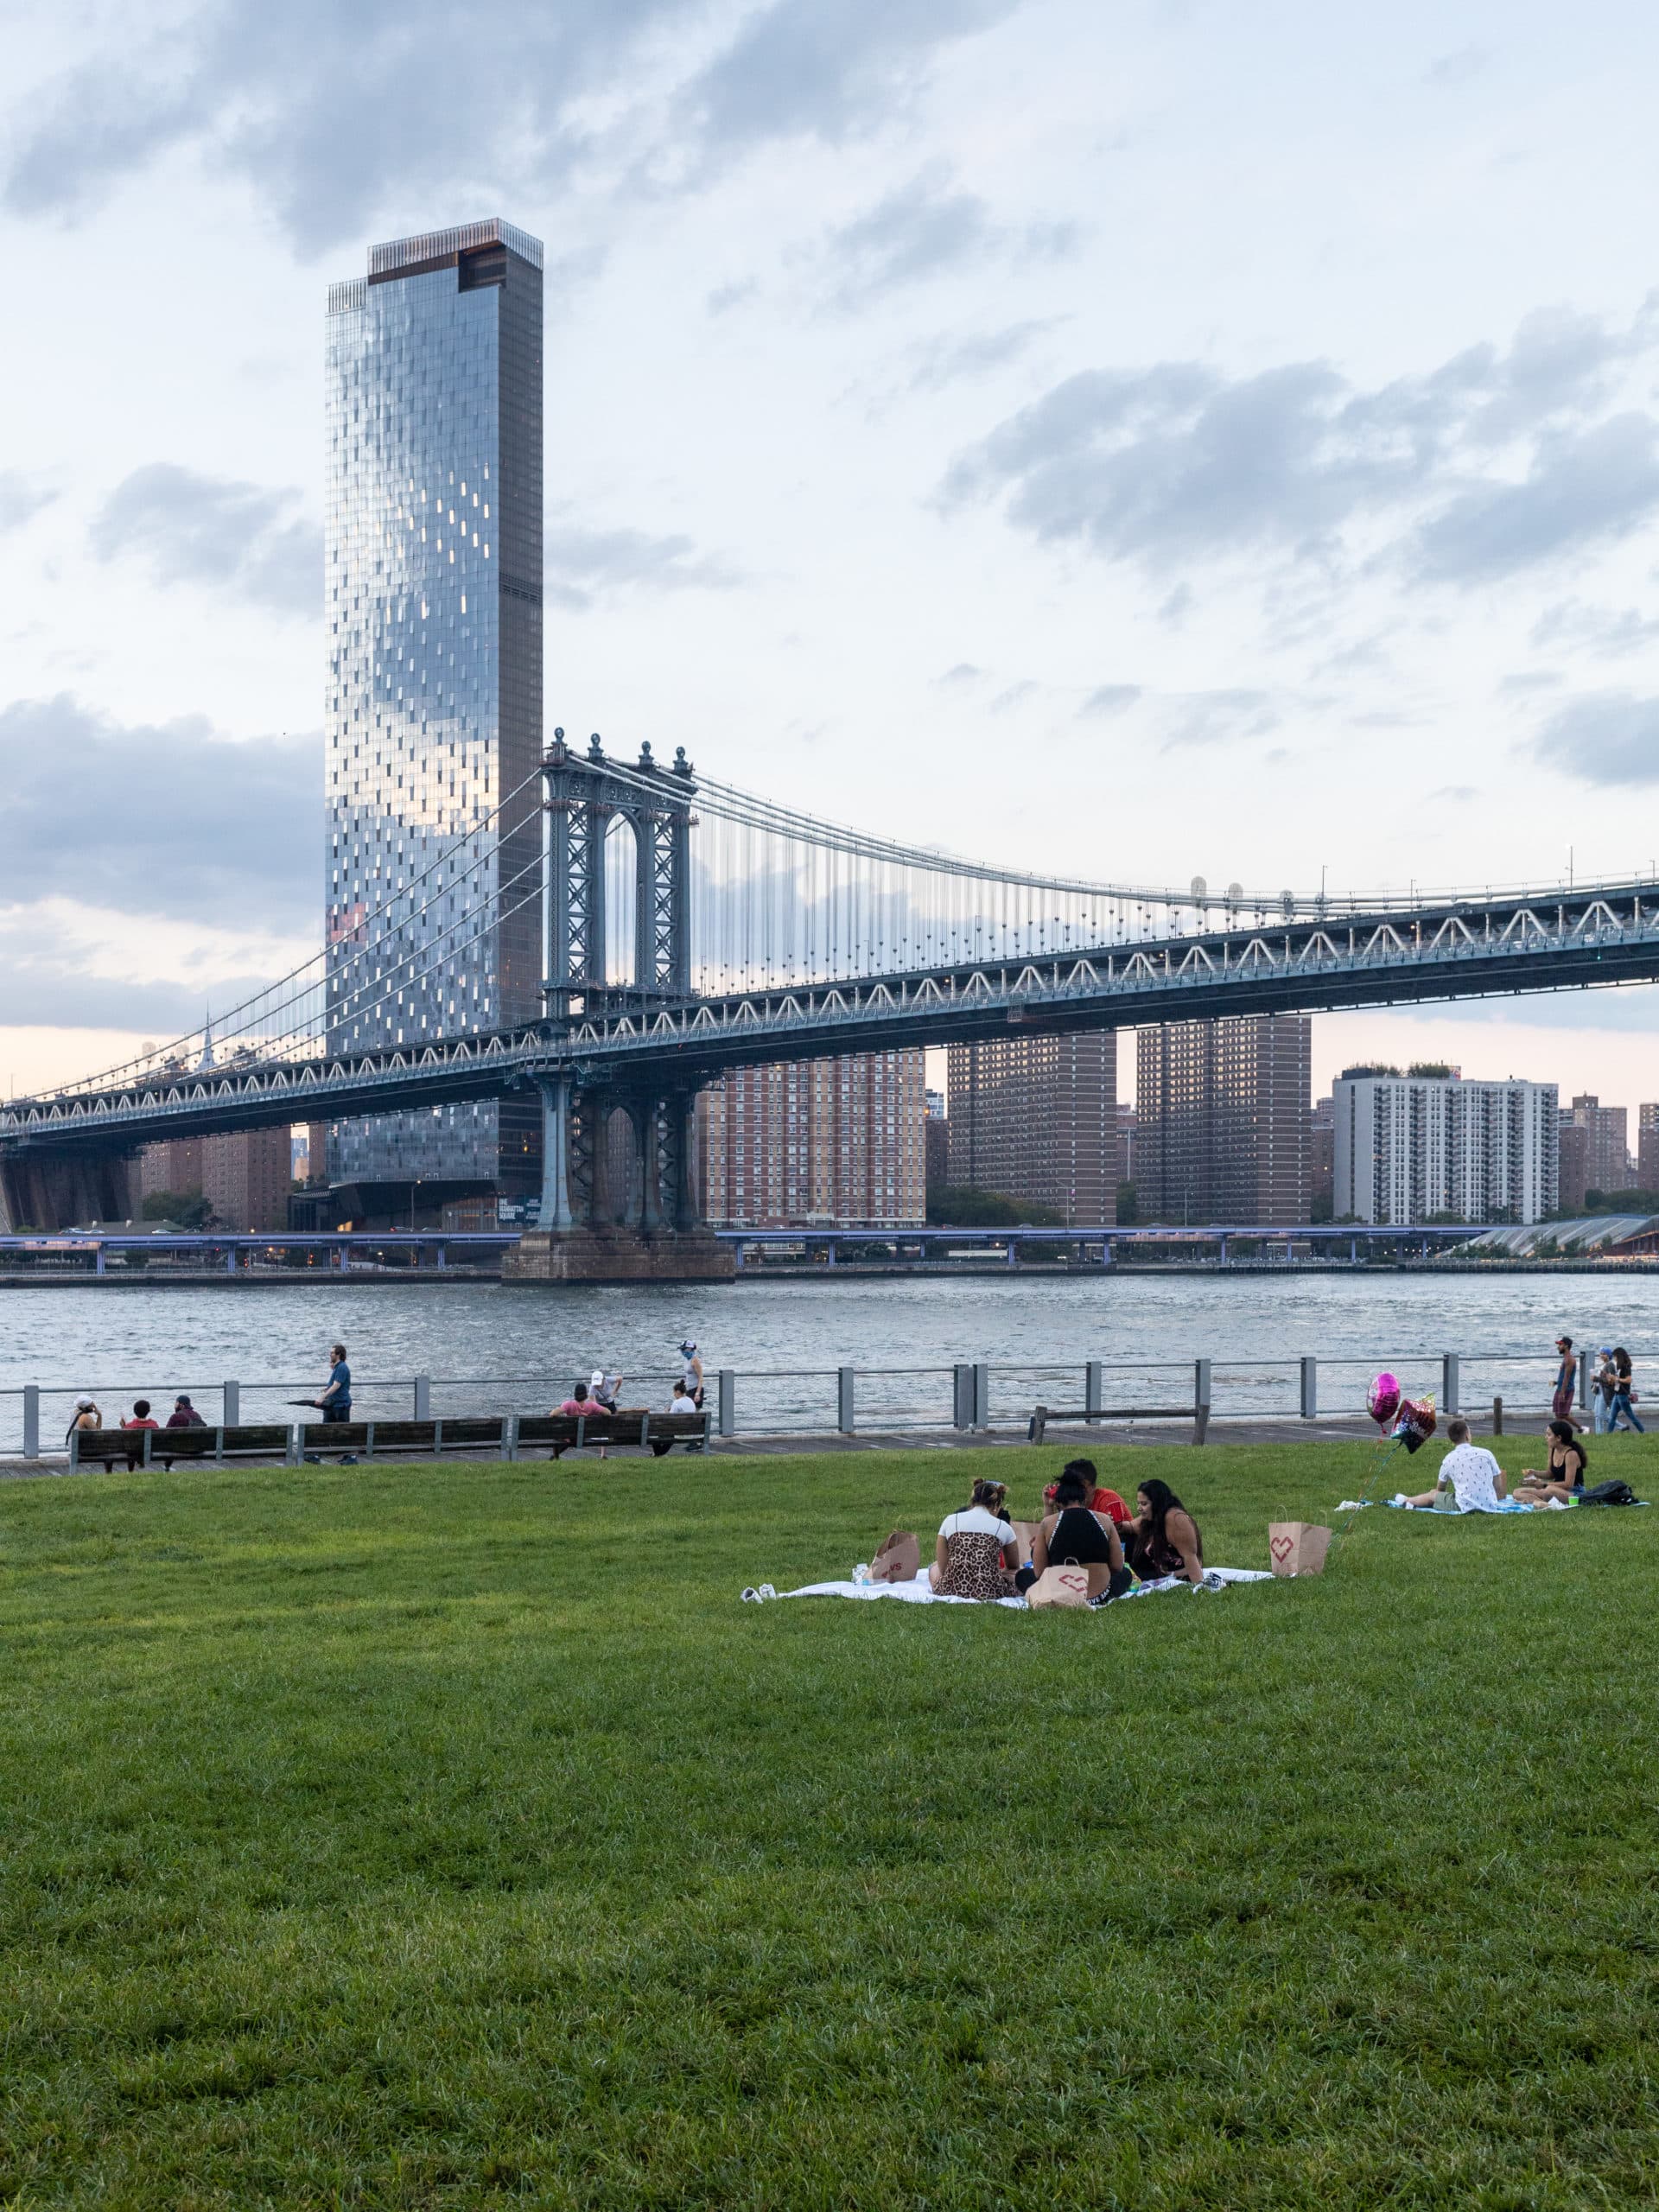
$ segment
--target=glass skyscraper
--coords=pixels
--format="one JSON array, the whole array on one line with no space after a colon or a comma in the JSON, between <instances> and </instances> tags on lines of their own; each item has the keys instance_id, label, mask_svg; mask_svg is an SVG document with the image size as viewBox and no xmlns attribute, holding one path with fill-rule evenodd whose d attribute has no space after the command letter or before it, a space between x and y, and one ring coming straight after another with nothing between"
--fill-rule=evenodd
<instances>
[{"instance_id":1,"label":"glass skyscraper","mask_svg":"<svg viewBox=\"0 0 1659 2212\"><path fill-rule=\"evenodd\" d=\"M327 301L326 543L328 1040L334 1048L404 1043L528 1021L540 1014L539 794L543 698L543 250L539 242L498 219L374 246L366 277L331 286ZM335 1124L328 1169L334 1182L490 1184L515 1193L539 1187L539 1114L532 1108L486 1103ZM522 785L497 824L481 828L449 861L437 856ZM484 900L482 922L454 926Z\"/></svg>"}]
</instances>

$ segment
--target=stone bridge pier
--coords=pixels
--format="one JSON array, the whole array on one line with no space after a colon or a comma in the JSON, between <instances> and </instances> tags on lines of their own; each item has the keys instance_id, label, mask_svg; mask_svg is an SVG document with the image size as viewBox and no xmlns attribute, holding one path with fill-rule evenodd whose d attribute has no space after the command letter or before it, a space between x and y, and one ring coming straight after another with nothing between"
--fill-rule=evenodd
<instances>
[{"instance_id":1,"label":"stone bridge pier","mask_svg":"<svg viewBox=\"0 0 1659 2212\"><path fill-rule=\"evenodd\" d=\"M17 1152L0 1156L0 1234L16 1234L27 1230L55 1231L101 1221L125 1221L134 1217L136 1186L132 1161L122 1154L57 1150Z\"/></svg>"},{"instance_id":2,"label":"stone bridge pier","mask_svg":"<svg viewBox=\"0 0 1659 2212\"><path fill-rule=\"evenodd\" d=\"M585 1089L563 1077L542 1084L543 1181L539 1228L525 1233L517 1251L505 1255L505 1278L519 1281L729 1280L734 1273L734 1257L702 1221L695 1185L694 1123L696 1093L692 1089ZM613 1189L612 1121L619 1110L626 1116L632 1136L628 1188Z\"/></svg>"}]
</instances>

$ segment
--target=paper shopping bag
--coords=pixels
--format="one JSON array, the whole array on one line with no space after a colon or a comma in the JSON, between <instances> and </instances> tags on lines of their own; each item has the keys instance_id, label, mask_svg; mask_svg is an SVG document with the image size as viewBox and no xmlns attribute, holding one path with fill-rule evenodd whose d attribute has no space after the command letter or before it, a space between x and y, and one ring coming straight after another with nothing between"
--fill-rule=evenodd
<instances>
[{"instance_id":1,"label":"paper shopping bag","mask_svg":"<svg viewBox=\"0 0 1659 2212\"><path fill-rule=\"evenodd\" d=\"M1027 1604L1033 1607L1086 1607L1089 1598L1089 1578L1087 1567L1070 1563L1060 1566L1050 1565L1026 1592Z\"/></svg>"},{"instance_id":2,"label":"paper shopping bag","mask_svg":"<svg viewBox=\"0 0 1659 2212\"><path fill-rule=\"evenodd\" d=\"M870 1579L873 1582L899 1583L914 1581L919 1567L919 1545L918 1536L911 1532L895 1530L887 1535L870 1566Z\"/></svg>"},{"instance_id":3,"label":"paper shopping bag","mask_svg":"<svg viewBox=\"0 0 1659 2212\"><path fill-rule=\"evenodd\" d=\"M1021 1563L1031 1560L1035 1536L1041 1526L1040 1521L1031 1522L1014 1519L1012 1525L1019 1549L1019 1556Z\"/></svg>"},{"instance_id":4,"label":"paper shopping bag","mask_svg":"<svg viewBox=\"0 0 1659 2212\"><path fill-rule=\"evenodd\" d=\"M1322 1525L1294 1522L1269 1524L1268 1541L1271 1571L1276 1576L1319 1575L1323 1570L1332 1531Z\"/></svg>"}]
</instances>

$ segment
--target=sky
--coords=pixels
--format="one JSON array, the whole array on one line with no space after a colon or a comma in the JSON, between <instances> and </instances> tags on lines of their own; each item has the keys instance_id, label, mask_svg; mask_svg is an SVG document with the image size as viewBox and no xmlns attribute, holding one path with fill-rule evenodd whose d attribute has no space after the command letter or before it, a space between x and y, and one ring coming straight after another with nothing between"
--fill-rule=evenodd
<instances>
[{"instance_id":1,"label":"sky","mask_svg":"<svg viewBox=\"0 0 1659 2212\"><path fill-rule=\"evenodd\" d=\"M707 772L836 820L1076 877L1305 888L1535 883L1655 872L1659 817L1659 259L1651 245L1659 15L1629 0L1399 0L1388 10L1252 0L565 0L555 10L473 0L1 3L0 236L10 305L0 391L0 1080L20 1090L96 1068L304 957L319 938L322 867L321 519L323 295L379 240L499 213L547 245L547 715L622 749L683 744ZM1353 1058L1450 1058L1471 1075L1528 1075L1628 1104L1659 1094L1655 989L1316 1019L1315 1084Z\"/></svg>"}]
</instances>

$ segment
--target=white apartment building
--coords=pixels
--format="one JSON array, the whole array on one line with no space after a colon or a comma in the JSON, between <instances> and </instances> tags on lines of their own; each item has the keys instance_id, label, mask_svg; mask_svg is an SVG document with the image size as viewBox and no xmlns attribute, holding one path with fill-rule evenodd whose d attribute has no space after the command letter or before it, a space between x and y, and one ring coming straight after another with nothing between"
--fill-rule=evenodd
<instances>
[{"instance_id":1,"label":"white apartment building","mask_svg":"<svg viewBox=\"0 0 1659 2212\"><path fill-rule=\"evenodd\" d=\"M1447 1212L1472 1222L1506 1220L1527 1225L1552 1211L1558 1203L1558 1086L1513 1079L1499 1082L1357 1071L1334 1083L1334 1215L1383 1225L1420 1223Z\"/></svg>"}]
</instances>

